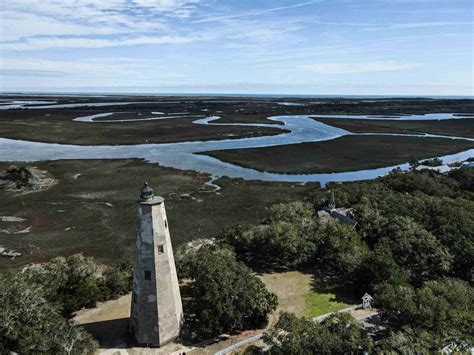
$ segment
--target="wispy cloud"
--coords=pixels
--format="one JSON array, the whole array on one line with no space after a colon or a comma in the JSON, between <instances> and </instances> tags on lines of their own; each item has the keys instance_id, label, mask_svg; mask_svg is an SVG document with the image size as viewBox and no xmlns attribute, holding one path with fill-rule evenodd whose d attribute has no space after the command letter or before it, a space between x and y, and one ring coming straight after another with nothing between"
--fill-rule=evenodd
<instances>
[{"instance_id":1,"label":"wispy cloud","mask_svg":"<svg viewBox=\"0 0 474 355\"><path fill-rule=\"evenodd\" d=\"M1 47L6 50L20 51L41 50L51 48L102 48L123 46L149 45L182 44L198 41L207 39L203 36L197 36L193 37L189 36L140 36L136 37L116 37L108 39L78 38L51 37L27 39L23 41L13 42L4 42Z\"/></svg>"},{"instance_id":2,"label":"wispy cloud","mask_svg":"<svg viewBox=\"0 0 474 355\"><path fill-rule=\"evenodd\" d=\"M289 88L294 85L308 91L317 76L319 87L325 89L329 85L346 85L355 88L354 78L371 88L386 84L386 78L398 85L408 77L422 84L437 80L453 88L461 88L470 78L467 73L472 73L472 0L458 0L434 6L432 1L386 0L364 0L362 8L360 0L290 0L256 1L213 0L0 0L0 87L36 87L97 86L182 85L211 86L223 83L239 90L252 87L251 82L267 83L258 90L271 91L271 87ZM349 78L344 75L381 72L377 75L354 75ZM407 75L396 75L397 71L404 71Z\"/></svg>"},{"instance_id":3,"label":"wispy cloud","mask_svg":"<svg viewBox=\"0 0 474 355\"><path fill-rule=\"evenodd\" d=\"M3 57L0 73L0 83L5 83L7 79L11 81L10 86L19 87L26 87L28 82L36 87L63 87L68 85L79 86L93 86L118 85L122 86L137 85L156 85L171 82L178 80L182 81L183 77L178 73L169 71L169 68L157 61L144 60L116 57L85 60L56 60L22 59L11 57Z\"/></svg>"},{"instance_id":4,"label":"wispy cloud","mask_svg":"<svg viewBox=\"0 0 474 355\"><path fill-rule=\"evenodd\" d=\"M474 26L474 22L466 21L449 21L427 22L398 23L379 23L357 22L332 22L315 20L308 21L320 25L335 26L361 27L367 30L372 30L374 31L382 29L413 29L418 28L441 27L466 26Z\"/></svg>"},{"instance_id":5,"label":"wispy cloud","mask_svg":"<svg viewBox=\"0 0 474 355\"><path fill-rule=\"evenodd\" d=\"M62 76L66 73L60 71L54 70L43 70L21 69L5 69L1 68L0 71L0 76L7 77L29 77L34 76L40 78L48 78L56 76Z\"/></svg>"},{"instance_id":6,"label":"wispy cloud","mask_svg":"<svg viewBox=\"0 0 474 355\"><path fill-rule=\"evenodd\" d=\"M0 37L3 41L19 39L32 36L89 35L93 34L101 35L131 33L164 30L169 28L168 19L185 19L190 16L202 0L102 0L98 1L92 0L17 0L2 2L2 20L0 24Z\"/></svg>"},{"instance_id":7,"label":"wispy cloud","mask_svg":"<svg viewBox=\"0 0 474 355\"><path fill-rule=\"evenodd\" d=\"M270 13L275 12L297 8L306 6L316 4L321 2L321 0L312 0L314 1L309 1L283 6L274 7L270 8L262 9L258 10L246 11L235 14L227 15L223 15L207 16L203 18L195 20L192 22L197 23L214 22L232 19L251 17L258 16Z\"/></svg>"},{"instance_id":8,"label":"wispy cloud","mask_svg":"<svg viewBox=\"0 0 474 355\"><path fill-rule=\"evenodd\" d=\"M366 73L375 72L396 71L416 68L419 65L415 64L398 63L394 61L373 61L375 62L359 63L324 63L308 64L302 67L308 71L319 74L343 74Z\"/></svg>"},{"instance_id":9,"label":"wispy cloud","mask_svg":"<svg viewBox=\"0 0 474 355\"><path fill-rule=\"evenodd\" d=\"M389 24L385 25L386 28L393 29L411 29L420 28L439 27L443 27L464 26L474 26L474 22L464 21L445 21L443 22L440 21L436 22L427 22L405 23L399 23ZM378 26L384 26L383 24Z\"/></svg>"}]
</instances>

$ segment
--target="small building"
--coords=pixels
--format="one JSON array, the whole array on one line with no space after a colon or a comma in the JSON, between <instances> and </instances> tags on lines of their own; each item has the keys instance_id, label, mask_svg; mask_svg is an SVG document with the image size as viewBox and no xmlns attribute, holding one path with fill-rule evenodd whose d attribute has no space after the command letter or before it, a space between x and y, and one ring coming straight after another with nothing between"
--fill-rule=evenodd
<instances>
[{"instance_id":1,"label":"small building","mask_svg":"<svg viewBox=\"0 0 474 355\"><path fill-rule=\"evenodd\" d=\"M331 197L326 207L319 211L317 213L319 219L324 222L325 221L332 220L337 222L341 224L347 225L353 227L357 226L357 221L352 218L352 208L343 208L345 207L336 208L334 193L332 190Z\"/></svg>"},{"instance_id":2,"label":"small building","mask_svg":"<svg viewBox=\"0 0 474 355\"><path fill-rule=\"evenodd\" d=\"M469 347L468 343L464 343L459 341L452 340L454 341L449 342L446 346L442 348L439 352L444 355L445 354L452 354L461 353L470 354L474 354L474 347Z\"/></svg>"},{"instance_id":3,"label":"small building","mask_svg":"<svg viewBox=\"0 0 474 355\"><path fill-rule=\"evenodd\" d=\"M362 308L364 309L371 308L371 302L373 299L373 297L367 293L365 293L363 297L362 295Z\"/></svg>"}]
</instances>

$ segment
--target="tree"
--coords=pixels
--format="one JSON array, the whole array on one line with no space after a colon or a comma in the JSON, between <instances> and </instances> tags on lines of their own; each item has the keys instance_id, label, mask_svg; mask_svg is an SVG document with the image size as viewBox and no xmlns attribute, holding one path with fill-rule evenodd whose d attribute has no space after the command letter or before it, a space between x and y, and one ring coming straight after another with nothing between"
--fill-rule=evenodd
<instances>
[{"instance_id":1,"label":"tree","mask_svg":"<svg viewBox=\"0 0 474 355\"><path fill-rule=\"evenodd\" d=\"M264 263L273 267L294 267L306 263L312 256L315 250L314 231L310 230L309 225L296 224L285 221L275 221L270 224L263 224L255 226L246 233L252 234L253 259Z\"/></svg>"},{"instance_id":2,"label":"tree","mask_svg":"<svg viewBox=\"0 0 474 355\"><path fill-rule=\"evenodd\" d=\"M219 242L232 246L240 258L246 261L260 263L272 268L280 268L295 267L307 263L313 256L315 249L315 230L316 224L313 210L310 204L299 202L294 202L287 204L278 204L272 207L270 215L263 223L250 227L237 226L227 229L217 238Z\"/></svg>"},{"instance_id":3,"label":"tree","mask_svg":"<svg viewBox=\"0 0 474 355\"><path fill-rule=\"evenodd\" d=\"M92 258L87 258L80 254L76 254L68 257L60 257L53 259L50 263L40 267L30 269L30 281L39 284L46 284L47 296L50 301L60 304L65 315L69 314L84 307L92 307L100 297L100 291L97 282L97 271L98 267Z\"/></svg>"},{"instance_id":4,"label":"tree","mask_svg":"<svg viewBox=\"0 0 474 355\"><path fill-rule=\"evenodd\" d=\"M377 291L377 300L384 309L383 319L387 321L394 332L393 337L404 337L408 339L417 338L422 339L426 350L438 350L448 342L454 340L463 343L474 345L474 339L472 328L474 321L474 289L466 282L456 279L447 279L425 282L423 287L416 289L409 285L397 286L382 284Z\"/></svg>"},{"instance_id":5,"label":"tree","mask_svg":"<svg viewBox=\"0 0 474 355\"><path fill-rule=\"evenodd\" d=\"M45 297L51 302L58 304L61 308L64 315L68 317L71 313L84 307L94 307L97 301L104 301L124 294L131 289L130 273L114 267L108 267L101 276L99 272L99 267L91 257L84 257L81 253L67 257L60 257L53 259L50 263L42 265L35 265L25 268L23 272L29 283L36 285L41 285L45 291Z\"/></svg>"},{"instance_id":6,"label":"tree","mask_svg":"<svg viewBox=\"0 0 474 355\"><path fill-rule=\"evenodd\" d=\"M356 206L355 211L356 219L359 225L359 232L363 237L365 242L371 247L377 242L380 237L380 233L387 222L387 218L383 215L379 209L377 204L373 202L367 197L361 199L360 203Z\"/></svg>"},{"instance_id":7,"label":"tree","mask_svg":"<svg viewBox=\"0 0 474 355\"><path fill-rule=\"evenodd\" d=\"M187 324L197 337L209 337L232 331L261 326L266 323L268 314L276 309L277 303L277 296L267 291L263 282L254 275L251 270L241 263L236 261L234 254L231 250L210 245L204 245L198 251L185 254L184 259L179 263L188 265L181 270L190 270L191 281L189 285L190 302L185 307L187 318Z\"/></svg>"},{"instance_id":8,"label":"tree","mask_svg":"<svg viewBox=\"0 0 474 355\"><path fill-rule=\"evenodd\" d=\"M403 354L419 354L426 353L429 348L436 352L443 346L435 347L432 346L433 338L431 334L424 330L415 330L409 326L404 326L402 330L394 331L390 331L388 336L380 341L377 345L377 349L385 353L391 353L395 352Z\"/></svg>"},{"instance_id":9,"label":"tree","mask_svg":"<svg viewBox=\"0 0 474 355\"><path fill-rule=\"evenodd\" d=\"M314 214L314 210L309 202L307 203L299 201L292 202L286 203L281 203L273 205L270 209L270 216L267 221L283 221L293 223L301 223L305 224L309 223L313 220Z\"/></svg>"},{"instance_id":10,"label":"tree","mask_svg":"<svg viewBox=\"0 0 474 355\"><path fill-rule=\"evenodd\" d=\"M452 270L453 274L466 280L471 280L471 271L474 265L474 240L473 236L474 226L474 201L461 198L454 199L442 198L432 208L433 212L429 222L429 227L434 235L436 235L439 241L448 248L454 259Z\"/></svg>"},{"instance_id":11,"label":"tree","mask_svg":"<svg viewBox=\"0 0 474 355\"><path fill-rule=\"evenodd\" d=\"M359 266L368 251L366 244L361 239L358 233L351 227L334 222L328 221L319 225L316 234L316 243L317 247L314 255L314 259L318 269L334 275L346 276L352 274Z\"/></svg>"},{"instance_id":12,"label":"tree","mask_svg":"<svg viewBox=\"0 0 474 355\"><path fill-rule=\"evenodd\" d=\"M0 305L0 348L24 354L84 354L93 353L97 345L90 335L83 330L75 327L67 320L62 317L58 308L46 299L45 292L41 286L32 286L20 272L7 272L0 276Z\"/></svg>"},{"instance_id":13,"label":"tree","mask_svg":"<svg viewBox=\"0 0 474 355\"><path fill-rule=\"evenodd\" d=\"M360 264L358 268L354 273L354 285L359 293L373 290L374 286L380 283L385 282L394 285L402 285L407 284L409 280L409 273L399 266L394 259L390 249L384 245L377 245L374 249L367 254L365 259Z\"/></svg>"},{"instance_id":14,"label":"tree","mask_svg":"<svg viewBox=\"0 0 474 355\"><path fill-rule=\"evenodd\" d=\"M16 189L20 189L24 187L31 187L31 180L33 176L29 169L23 165L19 167L14 165L6 169L6 170L1 178L3 180L5 180L9 183L14 184Z\"/></svg>"},{"instance_id":15,"label":"tree","mask_svg":"<svg viewBox=\"0 0 474 355\"><path fill-rule=\"evenodd\" d=\"M398 192L405 193L412 193L418 191L422 192L428 195L441 196L452 196L456 194L454 187L455 182L441 175L436 175L430 176L425 174L417 173L405 174L407 173L389 174L382 182L391 189Z\"/></svg>"},{"instance_id":16,"label":"tree","mask_svg":"<svg viewBox=\"0 0 474 355\"><path fill-rule=\"evenodd\" d=\"M388 222L382 232L385 236L376 245L382 248L385 247L391 254L396 263L409 272L411 281L419 284L424 280L435 278L447 273L450 269L452 257L446 248L442 246L434 236L412 220L406 217L395 217Z\"/></svg>"},{"instance_id":17,"label":"tree","mask_svg":"<svg viewBox=\"0 0 474 355\"><path fill-rule=\"evenodd\" d=\"M434 167L443 165L443 161L439 158L431 158L433 159L428 159L421 162L422 165L430 166Z\"/></svg>"},{"instance_id":18,"label":"tree","mask_svg":"<svg viewBox=\"0 0 474 355\"><path fill-rule=\"evenodd\" d=\"M372 341L364 334L362 330L353 318L348 313L342 313L330 316L321 323L314 322L304 318L298 318L294 314L286 313L282 313L276 325L269 331L264 334L263 339L266 345L270 347L269 354L307 354L330 353L348 353L368 351L372 350Z\"/></svg>"},{"instance_id":19,"label":"tree","mask_svg":"<svg viewBox=\"0 0 474 355\"><path fill-rule=\"evenodd\" d=\"M132 286L131 277L130 273L120 270L116 268L110 268L104 272L101 278L97 280L98 286L100 290L100 294L101 300L113 299L125 294L130 291Z\"/></svg>"},{"instance_id":20,"label":"tree","mask_svg":"<svg viewBox=\"0 0 474 355\"><path fill-rule=\"evenodd\" d=\"M460 169L456 169L449 172L449 176L459 183L461 188L465 190L470 192L474 192L474 169L472 168L462 168Z\"/></svg>"}]
</instances>

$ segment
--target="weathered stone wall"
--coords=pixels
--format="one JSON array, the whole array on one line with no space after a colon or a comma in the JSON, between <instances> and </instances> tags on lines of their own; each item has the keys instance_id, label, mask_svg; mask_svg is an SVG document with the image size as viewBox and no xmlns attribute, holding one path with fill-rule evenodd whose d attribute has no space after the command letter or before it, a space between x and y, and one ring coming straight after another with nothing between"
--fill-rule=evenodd
<instances>
[{"instance_id":1,"label":"weathered stone wall","mask_svg":"<svg viewBox=\"0 0 474 355\"><path fill-rule=\"evenodd\" d=\"M151 346L160 346L174 339L179 335L181 323L183 318L182 306L170 235L165 211L164 200L160 197L154 197L152 200L140 203L139 207L133 289L131 317L131 326L138 343Z\"/></svg>"}]
</instances>

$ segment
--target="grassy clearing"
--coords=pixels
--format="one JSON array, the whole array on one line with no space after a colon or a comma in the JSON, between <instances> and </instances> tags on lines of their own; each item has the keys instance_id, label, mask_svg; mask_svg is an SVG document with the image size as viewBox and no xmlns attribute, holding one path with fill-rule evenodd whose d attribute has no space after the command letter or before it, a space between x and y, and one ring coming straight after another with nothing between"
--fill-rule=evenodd
<instances>
[{"instance_id":1,"label":"grassy clearing","mask_svg":"<svg viewBox=\"0 0 474 355\"><path fill-rule=\"evenodd\" d=\"M349 304L336 300L336 295L331 293L318 293L311 291L305 295L305 300L307 309L306 310L305 316L309 317L313 317L332 312L335 312L344 308L351 306L353 304Z\"/></svg>"},{"instance_id":2,"label":"grassy clearing","mask_svg":"<svg viewBox=\"0 0 474 355\"><path fill-rule=\"evenodd\" d=\"M0 257L0 269L32 262L46 261L56 256L81 252L89 256L94 256L101 262L113 264L126 260L132 260L134 245L138 194L143 181L147 180L159 195L166 199L166 206L172 239L175 247L190 240L211 237L227 226L238 223L255 223L267 216L269 207L275 203L301 199L318 184L302 186L298 184L255 182L223 178L216 182L223 187L218 195L204 184L210 178L201 174L162 167L139 160L78 160L29 163L47 172L59 182L49 190L24 195L0 190L0 216L11 216L25 218L20 222L1 222L0 229L20 230L31 227L30 233L16 234L0 233L0 245L22 252L24 256L13 259ZM0 170L4 170L10 163L0 163Z\"/></svg>"},{"instance_id":3,"label":"grassy clearing","mask_svg":"<svg viewBox=\"0 0 474 355\"><path fill-rule=\"evenodd\" d=\"M393 136L362 136L350 135L327 141L296 144L270 147L213 151L200 153L217 158L223 161L262 171L281 173L319 173L353 171L395 165L411 161L434 157L463 151L474 147L474 142L441 138L428 138Z\"/></svg>"},{"instance_id":4,"label":"grassy clearing","mask_svg":"<svg viewBox=\"0 0 474 355\"><path fill-rule=\"evenodd\" d=\"M336 311L353 305L341 300L333 293L322 293L316 292L312 286L314 283L314 275L297 271L291 272L273 273L260 275L261 279L269 290L277 295L279 303L276 313L285 312L293 313L299 316L314 317L323 314ZM270 321L275 321L275 316Z\"/></svg>"},{"instance_id":5,"label":"grassy clearing","mask_svg":"<svg viewBox=\"0 0 474 355\"><path fill-rule=\"evenodd\" d=\"M290 272L274 273L260 275L261 280L264 282L268 290L276 294L279 302L276 313L285 312L290 312L300 316L306 315L307 307L305 300L305 295L311 291L312 275L294 271Z\"/></svg>"}]
</instances>

